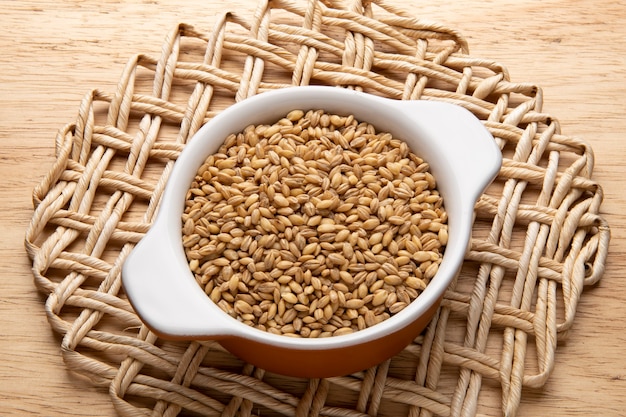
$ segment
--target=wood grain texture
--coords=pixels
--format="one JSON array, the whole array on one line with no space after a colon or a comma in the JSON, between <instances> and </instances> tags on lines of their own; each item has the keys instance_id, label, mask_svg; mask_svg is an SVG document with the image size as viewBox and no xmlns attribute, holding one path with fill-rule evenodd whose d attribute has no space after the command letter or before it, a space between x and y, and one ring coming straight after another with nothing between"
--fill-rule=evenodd
<instances>
[{"instance_id":1,"label":"wood grain texture","mask_svg":"<svg viewBox=\"0 0 626 417\"><path fill-rule=\"evenodd\" d=\"M74 415L115 416L105 387L99 388L66 370L60 355L60 341L45 321L44 298L36 293L23 244L24 232L32 214L31 191L54 161L54 139L57 129L74 118L82 96L93 88L113 89L127 59L138 52L158 54L164 35L175 23L184 22L209 30L217 15L228 9L247 17L252 14L257 1L210 2L197 0L185 1L42 1L20 2L0 1L0 141L0 237L0 407L4 416L70 416ZM626 307L626 284L621 275L626 268L626 195L624 191L626 144L623 139L626 125L626 3L605 0L572 2L563 0L425 2L396 0L391 3L418 17L439 22L459 30L468 38L471 55L497 60L509 69L511 80L533 82L544 89L544 109L559 119L564 134L585 138L596 151L595 179L604 187L605 199L602 211L612 229L611 249L603 281L582 296L576 320L568 340L558 348L554 373L543 389L524 391L518 417L549 415L555 417L581 415L623 416L626 411ZM493 416L498 415L499 406L493 405ZM485 402L498 400L489 396Z\"/></svg>"}]
</instances>

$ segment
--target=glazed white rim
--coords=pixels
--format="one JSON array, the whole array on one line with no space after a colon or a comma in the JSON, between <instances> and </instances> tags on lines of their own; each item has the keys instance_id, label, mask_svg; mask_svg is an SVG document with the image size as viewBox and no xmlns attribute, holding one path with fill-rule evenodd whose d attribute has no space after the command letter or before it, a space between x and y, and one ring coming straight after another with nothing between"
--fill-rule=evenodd
<instances>
[{"instance_id":1,"label":"glazed white rim","mask_svg":"<svg viewBox=\"0 0 626 417\"><path fill-rule=\"evenodd\" d=\"M286 88L260 94L233 105L216 116L197 132L178 158L169 177L155 222L125 261L122 273L123 285L133 307L143 322L158 334L187 339L215 339L237 337L275 346L294 349L329 349L360 344L394 333L408 326L438 302L460 269L470 240L475 202L499 171L502 155L492 136L475 116L461 107L448 103L429 101L400 101L383 98L369 94L335 87L309 86ZM188 266L182 243L182 215L186 192L199 167L207 157L218 149L228 134L240 131L247 125L274 122L293 109L319 109L338 114L353 114L357 120L370 122L380 131L387 131L407 142L410 148L428 162L436 179L448 214L449 240L438 272L418 298L403 310L378 325L347 335L316 339L294 338L269 333L246 325L229 316L213 303L196 282Z\"/></svg>"}]
</instances>

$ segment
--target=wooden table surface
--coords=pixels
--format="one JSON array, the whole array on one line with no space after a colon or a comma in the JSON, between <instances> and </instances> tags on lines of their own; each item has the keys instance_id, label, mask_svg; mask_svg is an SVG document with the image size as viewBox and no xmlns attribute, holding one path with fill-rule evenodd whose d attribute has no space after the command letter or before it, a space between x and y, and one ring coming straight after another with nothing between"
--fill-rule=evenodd
<instances>
[{"instance_id":1,"label":"wooden table surface","mask_svg":"<svg viewBox=\"0 0 626 417\"><path fill-rule=\"evenodd\" d=\"M49 328L44 312L44 298L36 292L23 244L25 230L32 214L31 191L54 161L54 138L57 130L75 117L80 100L87 91L96 87L112 91L127 59L138 51L157 55L165 33L179 21L210 29L217 15L229 8L251 17L257 1L149 0L36 0L28 2L0 0L0 207L0 415L115 416L107 393L66 370L61 357L59 339ZM606 198L601 210L612 228L611 248L604 278L597 286L587 289L580 302L575 323L568 340L558 347L554 372L544 389L524 391L519 417L547 415L554 417L578 415L626 416L626 281L623 276L626 265L626 194L624 190L626 146L626 2L611 0L505 0L434 2L395 0L395 4L424 19L439 21L462 32L469 41L471 54L499 61L509 69L512 80L533 82L544 88L544 110L560 119L564 134L585 138L597 155L594 178L603 186Z\"/></svg>"}]
</instances>

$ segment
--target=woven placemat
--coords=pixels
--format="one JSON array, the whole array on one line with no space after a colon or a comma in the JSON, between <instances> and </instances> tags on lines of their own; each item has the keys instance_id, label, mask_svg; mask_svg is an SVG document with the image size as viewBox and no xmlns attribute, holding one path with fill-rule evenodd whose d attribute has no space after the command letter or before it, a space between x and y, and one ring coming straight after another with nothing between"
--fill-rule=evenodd
<instances>
[{"instance_id":1,"label":"woven placemat","mask_svg":"<svg viewBox=\"0 0 626 417\"><path fill-rule=\"evenodd\" d=\"M329 1L279 1L261 1L251 22L226 12L209 31L182 24L167 34L160 57L138 54L128 62L115 92L95 90L84 96L76 120L60 130L56 139L56 163L34 192L35 212L25 237L37 288L47 296L45 307L52 328L62 336L62 352L68 368L88 376L96 384L107 387L116 410L123 416L205 415L210 416L431 416L516 415L523 387L542 387L554 367L557 344L571 328L583 288L598 281L603 273L610 231L599 212L603 192L592 178L593 152L586 142L561 134L558 121L542 111L542 90L532 83L513 83L504 67L492 61L470 56L463 36L446 26L423 22L381 1L352 1L340 8ZM482 120L501 148L505 159L499 177L478 202L472 243L461 272L429 327L399 355L371 369L353 375L317 380L306 380L274 375L237 360L214 343L174 342L159 339L142 326L123 293L119 271L127 255L150 226L174 159L201 125L230 104L266 90L306 84L337 85L397 99L441 100L464 106ZM483 405L499 403L501 411Z\"/></svg>"}]
</instances>

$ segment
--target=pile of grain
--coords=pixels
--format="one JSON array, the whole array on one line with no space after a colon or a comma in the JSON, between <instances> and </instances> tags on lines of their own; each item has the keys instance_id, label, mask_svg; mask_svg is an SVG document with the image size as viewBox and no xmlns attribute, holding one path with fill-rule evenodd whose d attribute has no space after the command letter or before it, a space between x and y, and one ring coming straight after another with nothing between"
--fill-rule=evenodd
<instances>
[{"instance_id":1,"label":"pile of grain","mask_svg":"<svg viewBox=\"0 0 626 417\"><path fill-rule=\"evenodd\" d=\"M272 125L249 126L240 133L230 135L218 151L207 159L198 172L188 192L183 218L183 243L190 268L205 292L222 310L246 324L269 332L297 337L323 337L341 335L373 326L405 308L424 288L437 271L447 240L447 216L428 164L410 151L406 143L350 116L331 115L319 110L306 112L295 110Z\"/></svg>"}]
</instances>

